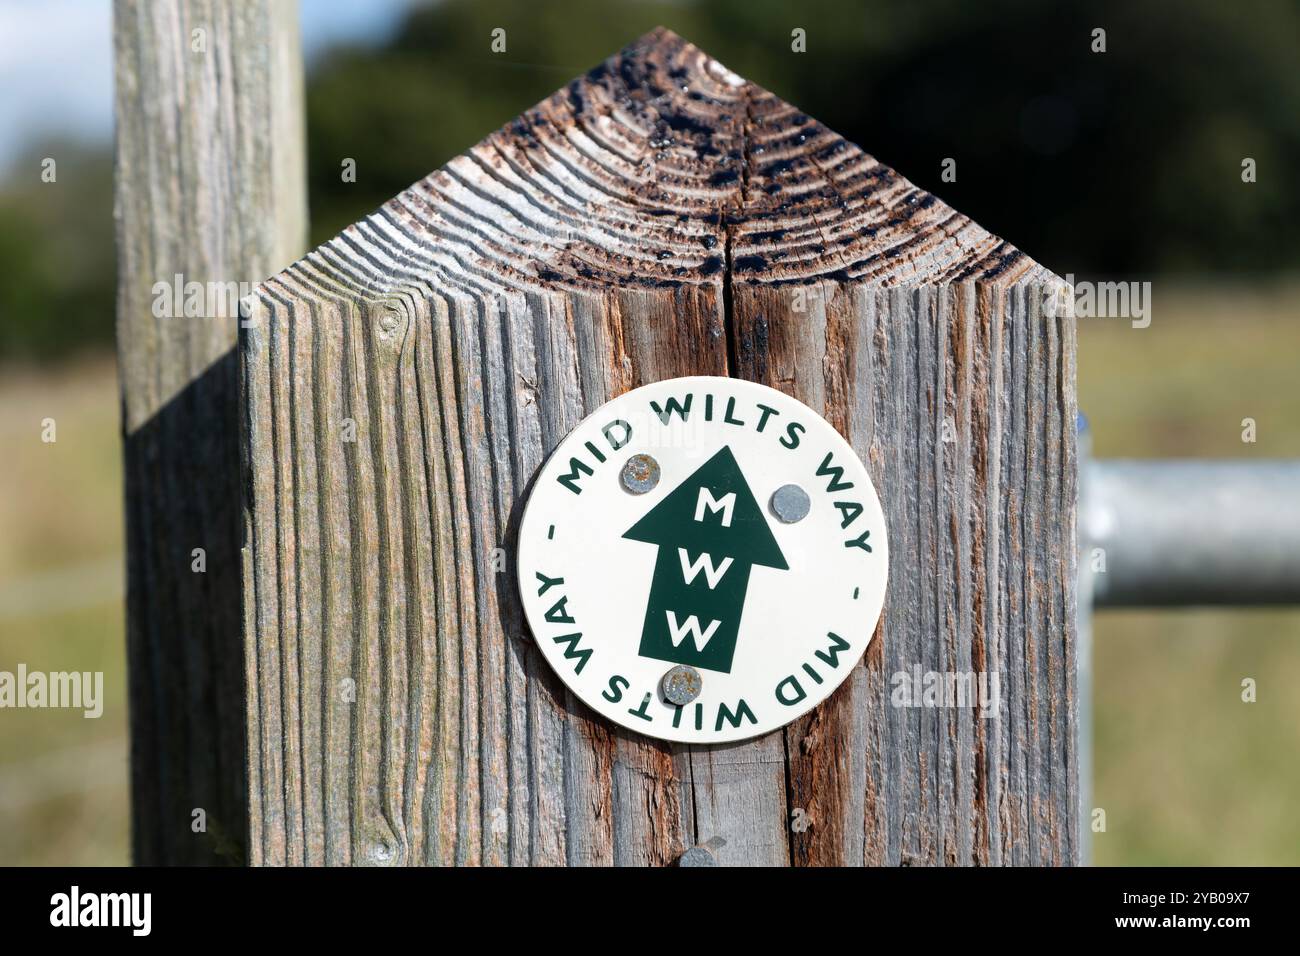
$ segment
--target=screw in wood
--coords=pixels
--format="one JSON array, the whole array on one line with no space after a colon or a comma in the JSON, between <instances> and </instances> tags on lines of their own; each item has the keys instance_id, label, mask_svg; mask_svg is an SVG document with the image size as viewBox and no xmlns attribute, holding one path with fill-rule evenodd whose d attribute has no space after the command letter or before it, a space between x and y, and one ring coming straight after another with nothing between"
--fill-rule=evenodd
<instances>
[{"instance_id":1,"label":"screw in wood","mask_svg":"<svg viewBox=\"0 0 1300 956\"><path fill-rule=\"evenodd\" d=\"M652 456L645 454L637 454L628 459L621 472L621 481L625 489L633 494L643 494L654 489L660 481L661 471L658 463Z\"/></svg>"},{"instance_id":2,"label":"screw in wood","mask_svg":"<svg viewBox=\"0 0 1300 956\"><path fill-rule=\"evenodd\" d=\"M702 692L702 677L696 669L688 665L677 665L670 669L661 680L661 688L665 699L676 706L684 706L695 700Z\"/></svg>"},{"instance_id":3,"label":"screw in wood","mask_svg":"<svg viewBox=\"0 0 1300 956\"><path fill-rule=\"evenodd\" d=\"M811 503L808 495L800 486L793 484L788 484L780 487L773 494L771 500L771 509L778 519L784 523L794 523L800 521L808 515Z\"/></svg>"},{"instance_id":4,"label":"screw in wood","mask_svg":"<svg viewBox=\"0 0 1300 956\"><path fill-rule=\"evenodd\" d=\"M678 860L678 867L714 867L718 865L715 857L709 850L702 846L695 846L686 850Z\"/></svg>"},{"instance_id":5,"label":"screw in wood","mask_svg":"<svg viewBox=\"0 0 1300 956\"><path fill-rule=\"evenodd\" d=\"M724 838L715 836L689 848L678 858L678 867L718 866L717 853L727 842Z\"/></svg>"}]
</instances>

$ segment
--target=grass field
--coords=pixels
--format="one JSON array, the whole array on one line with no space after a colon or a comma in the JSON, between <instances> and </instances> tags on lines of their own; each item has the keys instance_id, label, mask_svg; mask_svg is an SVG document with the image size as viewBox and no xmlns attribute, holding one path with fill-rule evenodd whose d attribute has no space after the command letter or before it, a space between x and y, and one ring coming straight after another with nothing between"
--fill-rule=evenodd
<instances>
[{"instance_id":1,"label":"grass field","mask_svg":"<svg viewBox=\"0 0 1300 956\"><path fill-rule=\"evenodd\" d=\"M0 864L117 864L128 862L127 767L120 444L115 369L111 358L103 355L51 369L0 370L0 448L6 450L0 468L0 551L0 669L14 671L21 661L32 671L104 671L103 716L87 720L80 711L17 709L0 710ZM54 419L54 442L41 441L45 419Z\"/></svg>"},{"instance_id":2,"label":"grass field","mask_svg":"<svg viewBox=\"0 0 1300 956\"><path fill-rule=\"evenodd\" d=\"M1093 838L1096 864L1300 864L1300 721L1300 610L1245 610L1104 611L1094 617L1095 752L1093 804L1106 810L1107 831ZM1245 287L1166 288L1155 284L1151 327L1137 330L1116 319L1080 320L1078 361L1081 408L1090 419L1096 457L1160 458L1196 456L1234 458L1300 457L1300 288L1283 285L1250 291ZM1257 681L1257 703L1241 702L1241 681L1248 676ZM1256 443L1242 443L1242 419L1256 420Z\"/></svg>"},{"instance_id":3,"label":"grass field","mask_svg":"<svg viewBox=\"0 0 1300 956\"><path fill-rule=\"evenodd\" d=\"M0 528L0 669L104 670L106 702L102 718L88 721L79 712L0 710L0 864L123 863L128 859L127 792L121 551L121 484L116 381L111 358L101 356L50 369L0 369ZM1300 670L1300 613L1290 611L1101 612L1095 619L1095 805L1107 810L1107 831L1094 840L1097 864L1300 863ZM1171 287L1155 284L1151 328L1136 330L1120 319L1080 319L1080 407L1090 416L1097 457L1300 457L1300 286L1259 290ZM1242 677L1258 680L1258 703L1240 702ZM1257 421L1257 443L1241 443L1241 419ZM42 420L55 419L57 441L41 442Z\"/></svg>"}]
</instances>

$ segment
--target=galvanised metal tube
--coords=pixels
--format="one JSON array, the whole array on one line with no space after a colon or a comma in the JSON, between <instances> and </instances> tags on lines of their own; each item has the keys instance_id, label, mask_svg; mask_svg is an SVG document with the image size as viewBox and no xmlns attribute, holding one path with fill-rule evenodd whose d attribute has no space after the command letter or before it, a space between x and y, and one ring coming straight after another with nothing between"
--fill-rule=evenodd
<instances>
[{"instance_id":1,"label":"galvanised metal tube","mask_svg":"<svg viewBox=\"0 0 1300 956\"><path fill-rule=\"evenodd\" d=\"M1085 464L1080 532L1084 542L1079 561L1105 564L1092 578L1096 606L1160 606L1300 604L1300 460L1232 461L1174 460L1094 460Z\"/></svg>"}]
</instances>

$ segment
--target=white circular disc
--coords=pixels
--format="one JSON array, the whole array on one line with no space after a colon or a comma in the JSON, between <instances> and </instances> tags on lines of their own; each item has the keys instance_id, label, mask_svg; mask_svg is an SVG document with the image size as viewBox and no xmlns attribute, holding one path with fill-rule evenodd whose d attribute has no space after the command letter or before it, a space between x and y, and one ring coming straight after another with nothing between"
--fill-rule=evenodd
<instances>
[{"instance_id":1,"label":"white circular disc","mask_svg":"<svg viewBox=\"0 0 1300 956\"><path fill-rule=\"evenodd\" d=\"M579 699L609 720L642 734L687 743L719 743L755 737L785 725L827 698L850 673L871 640L883 606L889 562L883 513L867 471L847 442L815 411L771 387L722 377L689 377L648 384L608 402L576 427L559 445L537 475L520 526L517 561L520 594L534 639L549 663ZM679 664L697 669L701 685L699 697L681 707L666 701L660 684L665 674ZM638 454L654 460L636 462L636 473L624 481L624 466Z\"/></svg>"}]
</instances>

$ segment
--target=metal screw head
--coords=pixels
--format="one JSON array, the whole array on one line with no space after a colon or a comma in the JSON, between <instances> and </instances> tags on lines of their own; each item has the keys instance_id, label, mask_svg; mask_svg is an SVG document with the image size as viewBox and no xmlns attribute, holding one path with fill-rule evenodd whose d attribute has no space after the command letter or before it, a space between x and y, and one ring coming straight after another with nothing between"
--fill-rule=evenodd
<instances>
[{"instance_id":1,"label":"metal screw head","mask_svg":"<svg viewBox=\"0 0 1300 956\"><path fill-rule=\"evenodd\" d=\"M772 511L778 519L784 523L795 523L806 517L810 510L811 502L809 496L800 486L793 484L787 484L777 489L773 494L770 502Z\"/></svg>"},{"instance_id":2,"label":"metal screw head","mask_svg":"<svg viewBox=\"0 0 1300 956\"><path fill-rule=\"evenodd\" d=\"M702 688L702 677L696 669L688 665L677 665L669 670L661 680L661 688L665 699L676 706L684 706L692 702L700 695Z\"/></svg>"},{"instance_id":3,"label":"metal screw head","mask_svg":"<svg viewBox=\"0 0 1300 956\"><path fill-rule=\"evenodd\" d=\"M718 865L716 859L709 850L701 846L695 846L686 850L679 859L678 863L679 867L714 867Z\"/></svg>"},{"instance_id":4,"label":"metal screw head","mask_svg":"<svg viewBox=\"0 0 1300 956\"><path fill-rule=\"evenodd\" d=\"M652 490L656 487L660 480L661 472L659 464L652 456L645 454L638 454L629 458L622 469L620 477L624 488L632 494L643 494Z\"/></svg>"}]
</instances>

